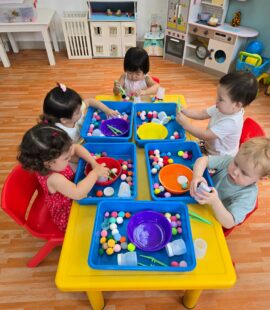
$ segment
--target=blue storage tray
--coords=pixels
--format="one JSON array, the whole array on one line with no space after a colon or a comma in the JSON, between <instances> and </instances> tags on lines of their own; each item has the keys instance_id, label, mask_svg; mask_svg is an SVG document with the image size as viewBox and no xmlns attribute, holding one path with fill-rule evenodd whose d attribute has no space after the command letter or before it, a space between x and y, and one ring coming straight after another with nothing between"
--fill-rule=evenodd
<instances>
[{"instance_id":1,"label":"blue storage tray","mask_svg":"<svg viewBox=\"0 0 270 310\"><path fill-rule=\"evenodd\" d=\"M168 142L166 143L150 143L145 145L145 151L147 170L150 189L151 199L159 201L180 201L186 203L197 203L193 197L191 197L189 191L183 194L172 194L172 196L167 198L165 197L158 197L154 192L154 183L158 183L161 185L159 181L158 174L152 174L151 171L152 168L148 154L148 151L158 149L160 150L160 153L167 153L169 152L173 155L169 156L174 160L174 163L185 165L193 170L193 164L195 163L196 159L202 156L202 154L198 144L192 141L185 141L187 142L175 143ZM192 159L184 159L177 155L179 150L186 151L192 151L193 154ZM212 180L206 168L204 175L203 175L207 182L209 186L213 186Z\"/></svg>"},{"instance_id":2,"label":"blue storage tray","mask_svg":"<svg viewBox=\"0 0 270 310\"><path fill-rule=\"evenodd\" d=\"M91 243L88 258L88 265L92 268L96 269L115 270L130 270L153 271L185 272L193 270L196 266L196 260L195 256L191 229L187 206L178 202L162 202L140 201L124 202L126 201L102 201L97 208ZM187 251L184 255L168 257L165 248L155 252L148 252L136 249L138 263L151 265L151 261L141 257L139 255L151 256L168 265L167 267L158 265L148 266L128 266L118 265L117 260L117 252L109 256L105 253L99 256L98 252L100 247L100 234L102 229L101 225L103 221L105 212L119 211L130 212L132 216L133 213L149 210L163 213L180 214L182 224L183 232L172 237L171 241L182 238L186 245ZM128 219L125 218L122 224L118 225L117 228L122 236L127 236L126 230L127 232ZM173 261L181 261L184 260L188 263L186 267L171 267L170 264ZM127 250L120 250L120 254L128 252Z\"/></svg>"},{"instance_id":3,"label":"blue storage tray","mask_svg":"<svg viewBox=\"0 0 270 310\"><path fill-rule=\"evenodd\" d=\"M176 109L177 105L176 103L139 103L134 105L134 138L136 142L139 147L143 147L146 143L157 142L159 142L157 143L172 141L170 142L181 142L185 141L186 138L185 131L182 126L177 123L176 120L172 120L167 124L165 125L168 130L168 136L163 140L144 140L139 138L137 134L137 127L143 123L143 122L137 114L140 111L155 111L159 112L164 111L169 116L174 115L175 117L176 113ZM179 132L180 138L176 140L170 140L170 136L176 131L177 131Z\"/></svg>"},{"instance_id":4,"label":"blue storage tray","mask_svg":"<svg viewBox=\"0 0 270 310\"><path fill-rule=\"evenodd\" d=\"M121 159L126 160L131 159L133 164L133 169L132 167L133 175L133 189L131 195L131 197L127 198L118 197L117 195L120 184L123 181L119 178L112 184L107 186L113 187L115 191L114 195L110 197L101 197L91 196L98 190L104 190L105 186L95 185L88 194L88 197L82 199L77 202L82 205L88 205L95 204L105 199L105 200L109 199L111 200L115 199L120 200L134 200L137 196L137 168L136 151L136 147L134 143L126 142L128 143L102 143L98 144L94 143L87 143L83 145L90 153L96 153L107 152L107 157L111 157L115 159ZM76 172L75 178L74 180L76 184L85 177L84 171L86 163L84 160L80 159L78 165Z\"/></svg>"},{"instance_id":5,"label":"blue storage tray","mask_svg":"<svg viewBox=\"0 0 270 310\"><path fill-rule=\"evenodd\" d=\"M87 134L89 130L90 124L92 123L92 119L93 113L98 110L97 109L90 107L89 107L85 117L81 131L81 136L85 141L86 142L126 142L130 140L132 136L133 116L133 103L131 102L126 102L106 101L102 101L105 105L114 110L117 110L121 113L125 112L128 116L128 119L130 123L130 126L128 134L124 136L119 137L97 136L88 136ZM100 114L101 119L107 119L105 113L101 111L99 111L99 116Z\"/></svg>"},{"instance_id":6,"label":"blue storage tray","mask_svg":"<svg viewBox=\"0 0 270 310\"><path fill-rule=\"evenodd\" d=\"M260 66L255 66L239 59L237 59L236 64L236 71L244 71L251 72L255 77L259 77L262 73L267 72L267 71L270 66L270 59L262 57L263 62L262 63Z\"/></svg>"}]
</instances>

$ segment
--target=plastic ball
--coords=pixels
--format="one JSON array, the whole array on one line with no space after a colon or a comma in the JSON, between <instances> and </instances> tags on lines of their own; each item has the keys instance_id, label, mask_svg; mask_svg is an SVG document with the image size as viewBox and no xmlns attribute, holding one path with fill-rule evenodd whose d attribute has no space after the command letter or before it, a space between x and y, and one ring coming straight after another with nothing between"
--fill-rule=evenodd
<instances>
[{"instance_id":1,"label":"plastic ball","mask_svg":"<svg viewBox=\"0 0 270 310\"><path fill-rule=\"evenodd\" d=\"M177 235L177 233L178 233L176 228L174 226L172 229L172 235Z\"/></svg>"},{"instance_id":2,"label":"plastic ball","mask_svg":"<svg viewBox=\"0 0 270 310\"><path fill-rule=\"evenodd\" d=\"M121 178L122 181L125 181L127 177L127 175L123 174L122 174L120 178Z\"/></svg>"},{"instance_id":3,"label":"plastic ball","mask_svg":"<svg viewBox=\"0 0 270 310\"><path fill-rule=\"evenodd\" d=\"M125 215L126 218L130 218L131 216L132 215L128 212L126 212Z\"/></svg>"},{"instance_id":4,"label":"plastic ball","mask_svg":"<svg viewBox=\"0 0 270 310\"><path fill-rule=\"evenodd\" d=\"M171 164L175 161L171 158L169 160L168 158L168 163Z\"/></svg>"},{"instance_id":5,"label":"plastic ball","mask_svg":"<svg viewBox=\"0 0 270 310\"><path fill-rule=\"evenodd\" d=\"M117 229L113 229L112 232L113 237L114 235L119 233L119 230Z\"/></svg>"},{"instance_id":6,"label":"plastic ball","mask_svg":"<svg viewBox=\"0 0 270 310\"><path fill-rule=\"evenodd\" d=\"M119 213L118 211L118 216L123 218L125 216L125 212L121 211Z\"/></svg>"},{"instance_id":7,"label":"plastic ball","mask_svg":"<svg viewBox=\"0 0 270 310\"><path fill-rule=\"evenodd\" d=\"M100 238L100 244L103 244L107 241L105 237L101 237L103 238Z\"/></svg>"},{"instance_id":8,"label":"plastic ball","mask_svg":"<svg viewBox=\"0 0 270 310\"><path fill-rule=\"evenodd\" d=\"M172 261L170 265L173 267L178 267L179 266L178 262L174 261Z\"/></svg>"},{"instance_id":9,"label":"plastic ball","mask_svg":"<svg viewBox=\"0 0 270 310\"><path fill-rule=\"evenodd\" d=\"M128 246L127 243L128 242L122 242L121 244L121 248L124 250L126 250Z\"/></svg>"},{"instance_id":10,"label":"plastic ball","mask_svg":"<svg viewBox=\"0 0 270 310\"><path fill-rule=\"evenodd\" d=\"M121 237L120 233L118 233L114 235L115 242L116 241L120 241Z\"/></svg>"},{"instance_id":11,"label":"plastic ball","mask_svg":"<svg viewBox=\"0 0 270 310\"><path fill-rule=\"evenodd\" d=\"M170 136L170 140L175 140L175 136Z\"/></svg>"},{"instance_id":12,"label":"plastic ball","mask_svg":"<svg viewBox=\"0 0 270 310\"><path fill-rule=\"evenodd\" d=\"M102 230L101 233L101 237L106 237L108 234L109 233L105 230Z\"/></svg>"},{"instance_id":13,"label":"plastic ball","mask_svg":"<svg viewBox=\"0 0 270 310\"><path fill-rule=\"evenodd\" d=\"M117 225L115 223L111 223L113 224L110 224L110 229L113 230L117 228Z\"/></svg>"},{"instance_id":14,"label":"plastic ball","mask_svg":"<svg viewBox=\"0 0 270 310\"><path fill-rule=\"evenodd\" d=\"M132 252L135 251L136 247L133 243L129 243L127 247L128 251Z\"/></svg>"},{"instance_id":15,"label":"plastic ball","mask_svg":"<svg viewBox=\"0 0 270 310\"><path fill-rule=\"evenodd\" d=\"M157 195L161 192L159 188L155 188L157 189L154 189L154 194Z\"/></svg>"},{"instance_id":16,"label":"plastic ball","mask_svg":"<svg viewBox=\"0 0 270 310\"><path fill-rule=\"evenodd\" d=\"M97 198L98 197L102 197L103 195L103 191L102 190L98 190L96 193Z\"/></svg>"},{"instance_id":17,"label":"plastic ball","mask_svg":"<svg viewBox=\"0 0 270 310\"><path fill-rule=\"evenodd\" d=\"M114 249L114 253L115 251L116 253L121 251L121 245L117 244L116 244L113 249Z\"/></svg>"},{"instance_id":18,"label":"plastic ball","mask_svg":"<svg viewBox=\"0 0 270 310\"><path fill-rule=\"evenodd\" d=\"M98 251L99 256L100 255L103 255L104 253L104 249L102 248L101 247Z\"/></svg>"},{"instance_id":19,"label":"plastic ball","mask_svg":"<svg viewBox=\"0 0 270 310\"><path fill-rule=\"evenodd\" d=\"M157 169L156 168L152 168L151 171L152 174L156 174L157 173Z\"/></svg>"},{"instance_id":20,"label":"plastic ball","mask_svg":"<svg viewBox=\"0 0 270 310\"><path fill-rule=\"evenodd\" d=\"M118 225L119 224L122 224L123 222L123 218L121 217L117 217L116 221Z\"/></svg>"},{"instance_id":21,"label":"plastic ball","mask_svg":"<svg viewBox=\"0 0 270 310\"><path fill-rule=\"evenodd\" d=\"M114 252L113 248L109 247L110 248L106 249L106 254L108 255L112 255Z\"/></svg>"},{"instance_id":22,"label":"plastic ball","mask_svg":"<svg viewBox=\"0 0 270 310\"><path fill-rule=\"evenodd\" d=\"M109 247L113 248L114 247L116 243L115 240L112 239L108 240L107 244L108 242L108 247Z\"/></svg>"},{"instance_id":23,"label":"plastic ball","mask_svg":"<svg viewBox=\"0 0 270 310\"><path fill-rule=\"evenodd\" d=\"M246 51L247 53L256 54L261 54L264 48L263 43L257 40L253 40L255 41L251 41L247 46Z\"/></svg>"},{"instance_id":24,"label":"plastic ball","mask_svg":"<svg viewBox=\"0 0 270 310\"><path fill-rule=\"evenodd\" d=\"M167 218L171 218L171 214L167 212L166 212L164 216Z\"/></svg>"},{"instance_id":25,"label":"plastic ball","mask_svg":"<svg viewBox=\"0 0 270 310\"><path fill-rule=\"evenodd\" d=\"M115 223L116 223L116 218L112 217L109 218L109 223L112 223L110 224Z\"/></svg>"},{"instance_id":26,"label":"plastic ball","mask_svg":"<svg viewBox=\"0 0 270 310\"><path fill-rule=\"evenodd\" d=\"M115 218L117 218L118 214L116 211L112 211L114 212L111 212L111 216Z\"/></svg>"},{"instance_id":27,"label":"plastic ball","mask_svg":"<svg viewBox=\"0 0 270 310\"><path fill-rule=\"evenodd\" d=\"M102 247L105 251L108 247L108 244L107 243L103 243L105 244L102 244Z\"/></svg>"},{"instance_id":28,"label":"plastic ball","mask_svg":"<svg viewBox=\"0 0 270 310\"><path fill-rule=\"evenodd\" d=\"M183 260L181 262L180 260L179 266L182 267L187 267L187 262Z\"/></svg>"},{"instance_id":29,"label":"plastic ball","mask_svg":"<svg viewBox=\"0 0 270 310\"><path fill-rule=\"evenodd\" d=\"M126 237L124 236L123 235L120 239L120 241L121 243L126 242Z\"/></svg>"},{"instance_id":30,"label":"plastic ball","mask_svg":"<svg viewBox=\"0 0 270 310\"><path fill-rule=\"evenodd\" d=\"M171 197L171 193L167 192L164 193L165 198L167 198Z\"/></svg>"},{"instance_id":31,"label":"plastic ball","mask_svg":"<svg viewBox=\"0 0 270 310\"><path fill-rule=\"evenodd\" d=\"M171 217L172 222L173 221L177 221L177 219L175 215L174 215L172 216Z\"/></svg>"}]
</instances>

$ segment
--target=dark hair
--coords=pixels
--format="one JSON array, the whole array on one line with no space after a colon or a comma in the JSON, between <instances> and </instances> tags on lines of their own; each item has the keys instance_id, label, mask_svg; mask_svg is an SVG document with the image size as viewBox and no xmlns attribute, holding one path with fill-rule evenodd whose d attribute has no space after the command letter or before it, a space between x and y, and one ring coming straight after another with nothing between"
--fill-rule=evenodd
<instances>
[{"instance_id":1,"label":"dark hair","mask_svg":"<svg viewBox=\"0 0 270 310\"><path fill-rule=\"evenodd\" d=\"M71 119L76 109L82 105L82 99L80 95L75 91L67 87L65 91L59 86L49 91L46 96L44 101L43 108L43 115L40 116L41 120L48 120L48 122L53 124L60 121L61 118Z\"/></svg>"},{"instance_id":2,"label":"dark hair","mask_svg":"<svg viewBox=\"0 0 270 310\"><path fill-rule=\"evenodd\" d=\"M241 102L243 106L244 107L249 105L256 97L258 90L258 83L256 77L252 74L248 72L238 71L239 72L235 72L227 74L220 79L219 83L227 89L231 100L234 102Z\"/></svg>"},{"instance_id":3,"label":"dark hair","mask_svg":"<svg viewBox=\"0 0 270 310\"><path fill-rule=\"evenodd\" d=\"M146 75L149 71L149 57L147 53L144 49L136 47L133 47L129 48L125 55L124 62L124 71L137 72L135 71L141 70Z\"/></svg>"},{"instance_id":4,"label":"dark hair","mask_svg":"<svg viewBox=\"0 0 270 310\"><path fill-rule=\"evenodd\" d=\"M66 132L61 129L57 127L44 124L41 123L36 125L27 131L24 135L21 143L19 147L19 153L17 157L18 161L22 164L23 168L29 170L38 172L43 175L49 174L49 169L44 166L44 162L50 161L55 159L59 157L63 153L68 151L72 144L72 141Z\"/></svg>"}]
</instances>

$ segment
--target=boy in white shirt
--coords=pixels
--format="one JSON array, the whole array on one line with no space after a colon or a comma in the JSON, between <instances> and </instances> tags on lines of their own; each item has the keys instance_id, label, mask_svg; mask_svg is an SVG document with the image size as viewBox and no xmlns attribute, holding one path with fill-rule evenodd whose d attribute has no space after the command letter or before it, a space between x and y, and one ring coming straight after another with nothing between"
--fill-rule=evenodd
<instances>
[{"instance_id":1,"label":"boy in white shirt","mask_svg":"<svg viewBox=\"0 0 270 310\"><path fill-rule=\"evenodd\" d=\"M234 72L226 75L221 78L217 89L217 96L216 105L200 111L189 109L183 109L177 113L176 120L183 128L194 136L204 141L204 145L205 153L212 155L228 155L235 156L239 147L239 142L242 130L243 122L244 107L248 106L256 97L258 89L258 83L255 77L250 72ZM199 128L191 124L186 117L197 120L210 119L208 126L206 129Z\"/></svg>"}]
</instances>

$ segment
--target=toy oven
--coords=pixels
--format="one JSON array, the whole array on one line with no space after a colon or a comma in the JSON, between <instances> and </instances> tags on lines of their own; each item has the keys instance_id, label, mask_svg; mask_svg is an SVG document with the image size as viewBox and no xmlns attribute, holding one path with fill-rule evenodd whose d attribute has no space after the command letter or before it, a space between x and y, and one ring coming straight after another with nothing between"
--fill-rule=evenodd
<instances>
[{"instance_id":1,"label":"toy oven","mask_svg":"<svg viewBox=\"0 0 270 310\"><path fill-rule=\"evenodd\" d=\"M166 31L165 46L165 54L164 58L167 59L171 60L177 63L181 63L182 65L185 43L185 34L167 29Z\"/></svg>"}]
</instances>

